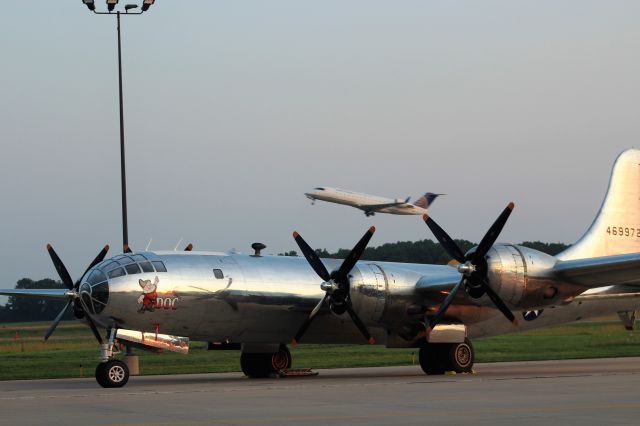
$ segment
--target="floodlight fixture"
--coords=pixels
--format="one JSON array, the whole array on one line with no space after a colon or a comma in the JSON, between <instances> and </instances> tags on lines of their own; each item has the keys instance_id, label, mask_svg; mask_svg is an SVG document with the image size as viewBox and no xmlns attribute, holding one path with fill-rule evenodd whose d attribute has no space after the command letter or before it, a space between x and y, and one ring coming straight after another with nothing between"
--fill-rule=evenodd
<instances>
[{"instance_id":1,"label":"floodlight fixture","mask_svg":"<svg viewBox=\"0 0 640 426\"><path fill-rule=\"evenodd\" d=\"M108 11L111 12L113 11L119 0L106 0Z\"/></svg>"},{"instance_id":2,"label":"floodlight fixture","mask_svg":"<svg viewBox=\"0 0 640 426\"><path fill-rule=\"evenodd\" d=\"M143 3L142 8L142 12L147 11L151 5L153 5L155 2L155 0L144 0Z\"/></svg>"},{"instance_id":3,"label":"floodlight fixture","mask_svg":"<svg viewBox=\"0 0 640 426\"><path fill-rule=\"evenodd\" d=\"M89 10L94 11L95 11L95 1L93 0L83 0L83 3L87 6Z\"/></svg>"}]
</instances>

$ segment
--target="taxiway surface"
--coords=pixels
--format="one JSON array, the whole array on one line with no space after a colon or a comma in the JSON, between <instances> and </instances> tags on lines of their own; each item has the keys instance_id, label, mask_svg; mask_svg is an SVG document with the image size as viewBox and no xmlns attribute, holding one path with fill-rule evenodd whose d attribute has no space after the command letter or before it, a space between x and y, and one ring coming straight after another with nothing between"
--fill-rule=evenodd
<instances>
[{"instance_id":1,"label":"taxiway surface","mask_svg":"<svg viewBox=\"0 0 640 426\"><path fill-rule=\"evenodd\" d=\"M640 423L640 399L637 394L640 381L640 358L476 364L476 374L462 375L425 376L418 366L320 370L317 377L250 380L242 377L240 373L134 377L122 389L102 389L91 379L41 380L0 382L0 410L3 424L186 425L385 425L462 424L487 425L504 424L627 425Z\"/></svg>"}]
</instances>

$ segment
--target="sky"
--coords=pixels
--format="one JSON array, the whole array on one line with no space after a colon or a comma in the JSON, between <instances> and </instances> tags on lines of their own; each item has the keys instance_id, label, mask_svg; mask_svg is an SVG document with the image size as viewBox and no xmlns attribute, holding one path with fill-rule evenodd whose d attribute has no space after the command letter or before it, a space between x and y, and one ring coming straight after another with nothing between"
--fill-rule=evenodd
<instances>
[{"instance_id":1,"label":"sky","mask_svg":"<svg viewBox=\"0 0 640 426\"><path fill-rule=\"evenodd\" d=\"M251 242L264 242L269 254L298 249L290 233L297 229L313 248L350 248L372 224L378 229L370 245L433 238L419 216L366 216L356 209L319 202L312 206L303 193L317 186L335 186L393 198L418 197L426 191L445 193L430 210L432 217L455 238L478 241L509 200L517 205L499 240L517 243L529 240L572 243L589 227L602 202L613 162L620 151L636 146L640 135L640 3L635 1L467 1L389 0L261 1L158 0L145 15L122 17L125 120L130 245L135 249L172 250L192 242L197 250L250 252ZM120 177L115 16L95 16L79 1L6 2L0 32L0 197L0 287L11 288L19 278L57 277L44 246L51 243L76 279L105 243L115 255L121 248Z\"/></svg>"}]
</instances>

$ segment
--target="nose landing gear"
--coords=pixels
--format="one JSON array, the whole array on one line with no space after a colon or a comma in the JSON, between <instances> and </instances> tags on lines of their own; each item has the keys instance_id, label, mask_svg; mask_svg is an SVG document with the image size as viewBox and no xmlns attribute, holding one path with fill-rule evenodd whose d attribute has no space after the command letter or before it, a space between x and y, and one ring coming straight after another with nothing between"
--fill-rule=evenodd
<instances>
[{"instance_id":1,"label":"nose landing gear","mask_svg":"<svg viewBox=\"0 0 640 426\"><path fill-rule=\"evenodd\" d=\"M95 373L96 382L105 388L116 388L124 386L128 381L130 374L128 366L124 362L114 358L114 346L116 333L116 329L112 328L109 332L109 338L108 343L101 345L100 355L101 361L96 368Z\"/></svg>"},{"instance_id":2,"label":"nose landing gear","mask_svg":"<svg viewBox=\"0 0 640 426\"><path fill-rule=\"evenodd\" d=\"M96 368L95 374L96 380L103 388L115 388L124 386L127 382L129 378L129 369L125 363L116 359L112 359L106 362L101 362Z\"/></svg>"}]
</instances>

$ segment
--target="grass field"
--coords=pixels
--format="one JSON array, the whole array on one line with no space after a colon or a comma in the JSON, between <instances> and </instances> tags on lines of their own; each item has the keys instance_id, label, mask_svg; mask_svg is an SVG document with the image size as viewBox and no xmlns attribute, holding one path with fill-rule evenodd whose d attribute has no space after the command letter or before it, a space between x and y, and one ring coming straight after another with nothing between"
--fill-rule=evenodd
<instances>
[{"instance_id":1,"label":"grass field","mask_svg":"<svg viewBox=\"0 0 640 426\"><path fill-rule=\"evenodd\" d=\"M75 377L92 377L97 363L98 350L95 340L87 327L80 323L69 322L61 324L46 344L41 340L49 323L0 324L0 380ZM640 334L626 331L618 320L574 323L535 331L474 340L477 362L636 356L640 356ZM389 349L379 346L357 345L301 345L293 351L293 367L331 368L340 367L404 365L418 362L416 349ZM239 371L239 351L207 351L205 342L192 342L190 352L187 356L173 353L155 354L138 350L141 374L168 374Z\"/></svg>"}]
</instances>

